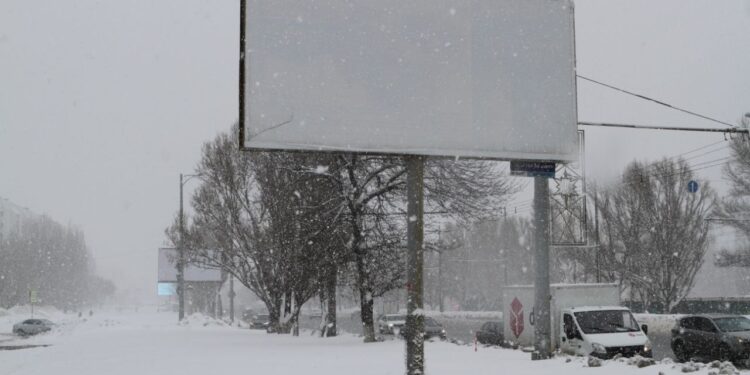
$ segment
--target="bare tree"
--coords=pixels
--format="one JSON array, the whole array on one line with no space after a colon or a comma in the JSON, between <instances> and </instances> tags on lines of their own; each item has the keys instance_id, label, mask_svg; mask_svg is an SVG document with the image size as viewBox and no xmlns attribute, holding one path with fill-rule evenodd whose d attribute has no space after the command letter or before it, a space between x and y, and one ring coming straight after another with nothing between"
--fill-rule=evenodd
<instances>
[{"instance_id":1,"label":"bare tree","mask_svg":"<svg viewBox=\"0 0 750 375\"><path fill-rule=\"evenodd\" d=\"M335 284L343 263L349 264L360 300L365 341L374 341L373 298L403 286L405 230L405 166L401 157L345 154L338 155L267 153L243 153L232 146L237 143L232 132L204 145L203 157L197 169L203 181L192 200L195 216L190 231L194 252L206 262L227 271L258 295L268 308L271 319L281 327L290 319L295 320L301 304L316 293L330 300L328 311L335 310ZM440 159L427 161L425 191L427 208L456 220L469 221L495 214L499 204L517 189L497 163ZM327 317L327 326L335 328L335 315ZM208 248L221 249L215 252L200 250Z\"/></svg>"},{"instance_id":2,"label":"bare tree","mask_svg":"<svg viewBox=\"0 0 750 375\"><path fill-rule=\"evenodd\" d=\"M191 259L208 266L218 268L232 275L257 295L267 308L273 328L279 332L289 332L292 328L297 335L298 319L302 305L323 288L324 279L337 271L330 263L339 260L336 251L341 248L342 236L335 215L339 200L330 197L335 193L329 179L312 174L299 173L300 170L314 169L321 163L321 156L312 154L273 152L244 153L236 149L235 131L230 135L222 134L204 145L202 158L196 170L203 181L191 199L195 214L187 232L185 244L189 246ZM174 230L168 230L168 238Z\"/></svg>"},{"instance_id":3,"label":"bare tree","mask_svg":"<svg viewBox=\"0 0 750 375\"><path fill-rule=\"evenodd\" d=\"M746 240L750 240L750 200L750 139L744 135L730 140L730 162L724 167L724 173L730 184L731 188L728 195L721 204L716 216L720 219L722 224L731 226L744 236ZM716 261L716 265L728 267L733 266L750 267L750 247L745 249L723 250ZM750 113L747 113L740 121L740 126L745 129L750 128Z\"/></svg>"},{"instance_id":4,"label":"bare tree","mask_svg":"<svg viewBox=\"0 0 750 375\"><path fill-rule=\"evenodd\" d=\"M708 227L705 221L715 205L715 194L708 184L704 183L697 192L689 192L686 185L695 177L688 164L683 160L674 161L666 159L649 164L633 162L625 170L622 183L612 187L596 198L600 214L600 257L599 266L607 281L620 281L633 298L639 299L646 306L653 306L669 311L688 294L694 283L695 276L702 264L708 243ZM591 273L596 272L593 257L579 252L571 255Z\"/></svg>"},{"instance_id":5,"label":"bare tree","mask_svg":"<svg viewBox=\"0 0 750 375\"><path fill-rule=\"evenodd\" d=\"M373 298L403 285L404 269L395 265L403 265L405 229L405 194L406 168L402 158L391 156L359 155L339 155L336 165L325 173L338 187L341 200L341 212L348 224L350 237L347 243L355 273L354 277L359 296L365 342L375 341ZM444 159L428 159L425 170L425 205L427 211L440 212L444 216L460 221L470 221L474 219L495 215L501 203L519 188L505 174L497 163L478 161L460 161Z\"/></svg>"},{"instance_id":6,"label":"bare tree","mask_svg":"<svg viewBox=\"0 0 750 375\"><path fill-rule=\"evenodd\" d=\"M20 221L17 230L12 231L5 237L0 240L0 307L7 307L29 303L29 294L31 290L36 292L41 302L66 310L78 308L86 304L97 303L114 292L114 286L111 282L95 276L90 254L82 231L72 226L64 226L43 215L25 217Z\"/></svg>"}]
</instances>

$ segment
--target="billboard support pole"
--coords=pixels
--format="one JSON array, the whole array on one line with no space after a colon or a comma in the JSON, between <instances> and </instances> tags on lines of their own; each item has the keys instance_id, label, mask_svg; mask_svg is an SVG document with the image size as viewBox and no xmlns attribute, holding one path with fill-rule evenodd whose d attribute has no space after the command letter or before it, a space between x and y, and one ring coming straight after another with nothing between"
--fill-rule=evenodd
<instances>
[{"instance_id":1,"label":"billboard support pole","mask_svg":"<svg viewBox=\"0 0 750 375\"><path fill-rule=\"evenodd\" d=\"M548 177L537 175L534 179L534 195L533 199L535 232L535 281L534 314L535 322L534 327L535 349L532 355L532 360L547 359L551 357L551 328L550 297L549 254L550 218L549 186Z\"/></svg>"},{"instance_id":2,"label":"billboard support pole","mask_svg":"<svg viewBox=\"0 0 750 375\"><path fill-rule=\"evenodd\" d=\"M240 0L240 35L239 46L240 48L239 55L239 107L238 130L239 150L245 150L245 136L245 91L246 69L245 59L246 43L246 0Z\"/></svg>"},{"instance_id":3,"label":"billboard support pole","mask_svg":"<svg viewBox=\"0 0 750 375\"><path fill-rule=\"evenodd\" d=\"M406 329L407 375L419 375L424 374L424 327L423 304L423 261L424 253L423 244L424 184L424 156L405 156L407 167L407 243L408 247L407 256L407 310Z\"/></svg>"}]
</instances>

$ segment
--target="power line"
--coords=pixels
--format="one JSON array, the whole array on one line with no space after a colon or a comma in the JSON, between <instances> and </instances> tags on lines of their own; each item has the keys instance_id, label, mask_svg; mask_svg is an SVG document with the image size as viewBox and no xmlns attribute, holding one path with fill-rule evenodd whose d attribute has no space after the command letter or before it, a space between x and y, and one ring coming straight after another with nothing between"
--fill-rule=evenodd
<instances>
[{"instance_id":1,"label":"power line","mask_svg":"<svg viewBox=\"0 0 750 375\"><path fill-rule=\"evenodd\" d=\"M703 150L710 147L727 141L726 138L725 140L721 140L704 146L685 152L681 154L676 155L676 157L682 156L699 151Z\"/></svg>"},{"instance_id":2,"label":"power line","mask_svg":"<svg viewBox=\"0 0 750 375\"><path fill-rule=\"evenodd\" d=\"M725 165L731 162L731 160L726 161L722 161L731 158L725 158L697 164L696 166L701 166L700 168L695 168L695 166L689 166L689 172L693 173L697 171L715 167ZM642 177L669 177L680 175L684 173L683 171L672 173L649 173L643 174ZM721 162L709 165L702 166L703 164L716 162L721 160ZM623 182L627 182L625 176L621 175ZM641 176L633 176L636 177L641 177Z\"/></svg>"},{"instance_id":3,"label":"power line","mask_svg":"<svg viewBox=\"0 0 750 375\"><path fill-rule=\"evenodd\" d=\"M735 127L735 125L710 117L685 109L671 105L662 101L651 98L644 95L639 94L599 81L586 77L579 75L577 75L578 78L609 88L613 90L633 96L645 100L650 101L663 106L688 114L707 120L731 127Z\"/></svg>"},{"instance_id":4,"label":"power line","mask_svg":"<svg viewBox=\"0 0 750 375\"><path fill-rule=\"evenodd\" d=\"M666 157L662 160L674 162L678 158L700 151L710 148L718 144L723 143L728 141L723 140L711 143L676 155ZM723 145L717 149L683 159L685 161L694 159L719 151L726 149L729 146ZM651 170L655 170L657 168L657 164L651 164L645 167L647 171Z\"/></svg>"},{"instance_id":5,"label":"power line","mask_svg":"<svg viewBox=\"0 0 750 375\"><path fill-rule=\"evenodd\" d=\"M717 148L713 150L702 153L688 158L684 158L683 160L687 161L695 159L704 156L720 151L724 151L731 147L729 147L726 145L722 145L722 147Z\"/></svg>"}]
</instances>

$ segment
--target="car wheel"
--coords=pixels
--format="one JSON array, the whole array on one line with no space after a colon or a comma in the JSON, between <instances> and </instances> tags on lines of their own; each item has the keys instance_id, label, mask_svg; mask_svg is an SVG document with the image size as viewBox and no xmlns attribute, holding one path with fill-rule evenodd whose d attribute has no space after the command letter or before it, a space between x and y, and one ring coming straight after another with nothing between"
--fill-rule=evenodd
<instances>
[{"instance_id":1,"label":"car wheel","mask_svg":"<svg viewBox=\"0 0 750 375\"><path fill-rule=\"evenodd\" d=\"M718 354L718 359L723 362L728 361L732 362L733 358L731 350L728 345L724 344L719 345Z\"/></svg>"},{"instance_id":2,"label":"car wheel","mask_svg":"<svg viewBox=\"0 0 750 375\"><path fill-rule=\"evenodd\" d=\"M675 356L676 361L679 362L686 362L689 358L688 352L686 347L682 341L678 341L673 344L672 350Z\"/></svg>"}]
</instances>

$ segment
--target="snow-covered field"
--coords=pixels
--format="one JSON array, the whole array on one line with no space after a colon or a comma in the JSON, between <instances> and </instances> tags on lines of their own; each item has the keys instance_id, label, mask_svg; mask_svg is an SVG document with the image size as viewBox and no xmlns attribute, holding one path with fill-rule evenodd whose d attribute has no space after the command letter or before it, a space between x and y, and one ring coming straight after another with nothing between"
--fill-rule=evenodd
<instances>
[{"instance_id":1,"label":"snow-covered field","mask_svg":"<svg viewBox=\"0 0 750 375\"><path fill-rule=\"evenodd\" d=\"M195 375L240 373L294 375L404 374L404 342L395 339L365 345L358 336L348 335L325 340L306 333L299 337L273 334L227 326L210 318L192 316L182 324L177 324L174 313L141 312L137 313L97 312L91 317L60 313L52 310L38 313L60 323L53 332L28 339L13 338L7 335L13 323L28 317L22 309L0 316L0 345L52 345L47 347L8 351L0 350L0 375L67 375L106 374L117 375L166 374ZM531 361L528 353L505 349L464 346L441 342L429 342L426 346L426 365L428 374L556 374L566 375L581 374L681 374L683 366L667 361L643 368L627 364L626 360L604 362L601 368L589 368L586 358L561 357L546 361ZM719 371L700 364L696 375Z\"/></svg>"}]
</instances>

